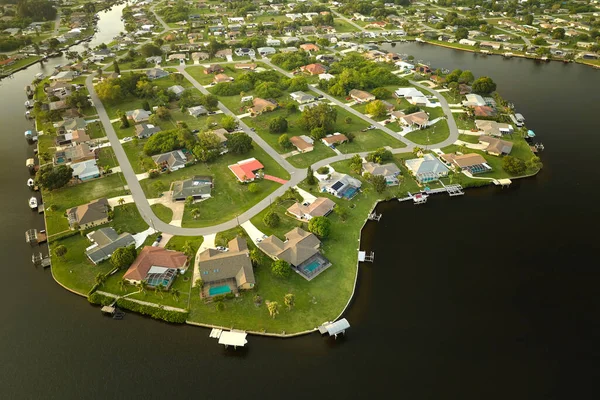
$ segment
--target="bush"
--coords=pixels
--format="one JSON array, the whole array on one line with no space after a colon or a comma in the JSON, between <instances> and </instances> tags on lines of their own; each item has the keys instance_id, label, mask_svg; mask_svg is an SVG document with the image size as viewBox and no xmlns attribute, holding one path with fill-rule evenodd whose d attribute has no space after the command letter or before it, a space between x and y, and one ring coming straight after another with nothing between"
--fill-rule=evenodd
<instances>
[{"instance_id":1,"label":"bush","mask_svg":"<svg viewBox=\"0 0 600 400\"><path fill-rule=\"evenodd\" d=\"M280 116L279 116L272 119L269 124L269 132L274 134L287 132L288 127L288 122L284 117Z\"/></svg>"},{"instance_id":2,"label":"bush","mask_svg":"<svg viewBox=\"0 0 600 400\"><path fill-rule=\"evenodd\" d=\"M264 222L266 226L273 228L279 225L280 221L280 217L279 216L276 212L272 211L268 211L265 215L263 219L263 223Z\"/></svg>"},{"instance_id":3,"label":"bush","mask_svg":"<svg viewBox=\"0 0 600 400\"><path fill-rule=\"evenodd\" d=\"M327 217L319 216L320 217L315 217L310 220L308 226L309 231L314 234L321 238L325 238L330 234L331 221Z\"/></svg>"},{"instance_id":4,"label":"bush","mask_svg":"<svg viewBox=\"0 0 600 400\"><path fill-rule=\"evenodd\" d=\"M132 311L140 314L149 316L152 318L172 323L185 323L189 314L188 312L180 312L167 310L151 306L143 305L124 298L119 298L116 303L118 307Z\"/></svg>"},{"instance_id":5,"label":"bush","mask_svg":"<svg viewBox=\"0 0 600 400\"><path fill-rule=\"evenodd\" d=\"M329 167L325 166L321 167L317 170L317 174L324 175L329 173Z\"/></svg>"},{"instance_id":6,"label":"bush","mask_svg":"<svg viewBox=\"0 0 600 400\"><path fill-rule=\"evenodd\" d=\"M283 260L276 260L278 261L274 261L271 265L271 272L276 276L280 278L288 278L292 271L291 270L290 264Z\"/></svg>"}]
</instances>

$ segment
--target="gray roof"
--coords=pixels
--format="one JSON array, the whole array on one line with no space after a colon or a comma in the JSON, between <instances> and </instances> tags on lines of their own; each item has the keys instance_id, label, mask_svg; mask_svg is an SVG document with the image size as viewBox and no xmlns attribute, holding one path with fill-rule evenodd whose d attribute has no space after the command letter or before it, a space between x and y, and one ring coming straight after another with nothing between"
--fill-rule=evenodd
<instances>
[{"instance_id":1,"label":"gray roof","mask_svg":"<svg viewBox=\"0 0 600 400\"><path fill-rule=\"evenodd\" d=\"M212 177L206 176L195 176L191 178L186 180L173 182L172 189L172 197L175 199L206 195L210 195L212 188Z\"/></svg>"},{"instance_id":2,"label":"gray roof","mask_svg":"<svg viewBox=\"0 0 600 400\"><path fill-rule=\"evenodd\" d=\"M87 235L90 240L96 244L96 246L87 249L86 254L92 262L96 263L108 259L116 249L135 245L135 240L130 233L122 233L120 236L111 226L106 228L102 228Z\"/></svg>"},{"instance_id":3,"label":"gray roof","mask_svg":"<svg viewBox=\"0 0 600 400\"><path fill-rule=\"evenodd\" d=\"M141 137L145 137L153 135L153 134L161 131L161 127L155 126L151 124L142 123L140 124L135 125L135 130L136 136Z\"/></svg>"},{"instance_id":4,"label":"gray roof","mask_svg":"<svg viewBox=\"0 0 600 400\"><path fill-rule=\"evenodd\" d=\"M185 156L181 150L175 150L170 152L152 156L153 161L158 165L164 163L165 163L171 168L178 167L186 164L187 160Z\"/></svg>"},{"instance_id":5,"label":"gray roof","mask_svg":"<svg viewBox=\"0 0 600 400\"><path fill-rule=\"evenodd\" d=\"M166 71L159 68L154 68L147 71L146 70L146 75L151 79L156 79L164 77L169 75L170 74Z\"/></svg>"},{"instance_id":6,"label":"gray roof","mask_svg":"<svg viewBox=\"0 0 600 400\"><path fill-rule=\"evenodd\" d=\"M446 173L449 171L445 164L432 154L425 154L423 158L410 159L405 162L407 168L412 171L415 175L434 174L441 174Z\"/></svg>"},{"instance_id":7,"label":"gray roof","mask_svg":"<svg viewBox=\"0 0 600 400\"><path fill-rule=\"evenodd\" d=\"M273 235L265 239L258 245L260 249L270 256L283 260L292 265L297 266L301 264L317 253L321 242L314 234L305 231L300 228L294 228L285 235L287 241L283 242L277 237Z\"/></svg>"},{"instance_id":8,"label":"gray roof","mask_svg":"<svg viewBox=\"0 0 600 400\"><path fill-rule=\"evenodd\" d=\"M179 85L174 85L170 87L169 86L168 91L172 92L176 95L178 96L184 92L185 90L185 88L183 86Z\"/></svg>"},{"instance_id":9,"label":"gray roof","mask_svg":"<svg viewBox=\"0 0 600 400\"><path fill-rule=\"evenodd\" d=\"M105 197L100 199L95 200L87 204L72 208L67 210L67 216L71 225L77 223L81 225L101 220L107 218L108 214L108 201Z\"/></svg>"},{"instance_id":10,"label":"gray roof","mask_svg":"<svg viewBox=\"0 0 600 400\"><path fill-rule=\"evenodd\" d=\"M229 242L229 252L224 252L214 249L208 249L199 254L199 268L202 280L207 283L228 279L235 279L238 287L247 284L255 284L255 279L247 245L244 239L237 237Z\"/></svg>"},{"instance_id":11,"label":"gray roof","mask_svg":"<svg viewBox=\"0 0 600 400\"><path fill-rule=\"evenodd\" d=\"M196 117L200 115L203 115L208 113L208 111L205 107L200 105L201 106L196 106L188 108L188 111L190 115Z\"/></svg>"},{"instance_id":12,"label":"gray roof","mask_svg":"<svg viewBox=\"0 0 600 400\"><path fill-rule=\"evenodd\" d=\"M87 125L85 119L81 118L77 117L79 118L75 118L69 119L56 123L56 127L59 128L63 128L68 131L73 130L81 129L85 129Z\"/></svg>"},{"instance_id":13,"label":"gray roof","mask_svg":"<svg viewBox=\"0 0 600 400\"><path fill-rule=\"evenodd\" d=\"M394 163L390 163L382 165L376 163L368 162L363 164L365 171L370 173L375 176L377 175L388 176L400 174L400 170Z\"/></svg>"}]
</instances>

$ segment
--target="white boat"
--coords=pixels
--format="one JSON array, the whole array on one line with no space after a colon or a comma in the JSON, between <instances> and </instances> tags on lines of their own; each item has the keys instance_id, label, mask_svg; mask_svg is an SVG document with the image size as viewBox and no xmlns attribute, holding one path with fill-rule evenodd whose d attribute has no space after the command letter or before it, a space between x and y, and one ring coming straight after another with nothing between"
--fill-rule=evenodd
<instances>
[{"instance_id":1,"label":"white boat","mask_svg":"<svg viewBox=\"0 0 600 400\"><path fill-rule=\"evenodd\" d=\"M42 73L37 73L35 76L36 79L40 79L40 80L44 78L44 74Z\"/></svg>"},{"instance_id":2,"label":"white boat","mask_svg":"<svg viewBox=\"0 0 600 400\"><path fill-rule=\"evenodd\" d=\"M31 178L27 180L27 186L31 188L33 188L34 184L34 180Z\"/></svg>"},{"instance_id":3,"label":"white boat","mask_svg":"<svg viewBox=\"0 0 600 400\"><path fill-rule=\"evenodd\" d=\"M33 108L34 104L33 101L29 101L29 100L25 102L24 105L27 108Z\"/></svg>"},{"instance_id":4,"label":"white boat","mask_svg":"<svg viewBox=\"0 0 600 400\"><path fill-rule=\"evenodd\" d=\"M29 205L31 209L37 209L38 205L37 200L35 197L31 197L29 200Z\"/></svg>"}]
</instances>

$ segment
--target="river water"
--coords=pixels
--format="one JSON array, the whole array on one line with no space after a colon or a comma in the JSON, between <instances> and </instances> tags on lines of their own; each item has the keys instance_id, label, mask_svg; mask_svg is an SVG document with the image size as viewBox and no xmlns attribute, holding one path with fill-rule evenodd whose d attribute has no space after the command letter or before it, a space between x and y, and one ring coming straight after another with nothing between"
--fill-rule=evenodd
<instances>
[{"instance_id":1,"label":"river water","mask_svg":"<svg viewBox=\"0 0 600 400\"><path fill-rule=\"evenodd\" d=\"M542 156L545 168L537 177L513 183L510 189L489 188L469 190L463 198L433 197L424 207L392 202L379 205L383 220L366 226L362 247L376 252L376 263L361 266L357 295L346 317L353 324L346 337L335 342L314 334L288 341L250 336L248 349L227 352L209 337L206 329L168 325L132 314L118 322L101 316L98 309L54 283L48 270L35 269L30 262L31 250L24 242L24 231L43 222L25 205L30 194L25 184L28 174L23 161L33 153L22 135L32 125L23 118L24 88L38 71L50 72L49 65L31 67L0 83L2 131L0 190L2 238L0 249L4 287L0 291L3 316L0 331L0 389L6 399L53 398L116 398L201 397L209 399L268 398L362 398L375 395L397 398L558 399L591 397L599 374L597 342L600 334L596 229L599 202L597 160L600 75L590 68L556 63L540 64L525 60L482 57L446 49L413 44L396 45L395 51L412 54L439 67L471 69L475 75L488 74L497 82L500 92L514 103L547 148ZM105 37L100 30L97 40L110 41L115 34ZM118 14L110 21L119 25ZM54 58L49 64L66 62Z\"/></svg>"}]
</instances>

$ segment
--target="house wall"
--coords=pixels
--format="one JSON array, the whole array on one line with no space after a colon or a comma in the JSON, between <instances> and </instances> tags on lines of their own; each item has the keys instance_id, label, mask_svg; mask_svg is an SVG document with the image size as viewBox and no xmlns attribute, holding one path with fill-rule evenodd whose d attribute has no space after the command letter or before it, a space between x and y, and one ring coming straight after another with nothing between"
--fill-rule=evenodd
<instances>
[{"instance_id":1,"label":"house wall","mask_svg":"<svg viewBox=\"0 0 600 400\"><path fill-rule=\"evenodd\" d=\"M90 222L86 224L80 224L80 229L87 229L96 226L108 223L109 221L107 216L106 218L99 220Z\"/></svg>"}]
</instances>

